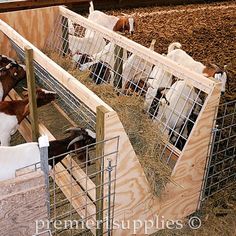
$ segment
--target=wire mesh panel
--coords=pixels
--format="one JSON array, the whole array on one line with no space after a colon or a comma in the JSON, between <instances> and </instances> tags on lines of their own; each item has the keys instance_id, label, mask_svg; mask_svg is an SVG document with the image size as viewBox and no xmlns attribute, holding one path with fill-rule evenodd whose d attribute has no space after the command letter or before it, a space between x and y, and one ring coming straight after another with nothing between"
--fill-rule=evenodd
<instances>
[{"instance_id":1,"label":"wire mesh panel","mask_svg":"<svg viewBox=\"0 0 236 236\"><path fill-rule=\"evenodd\" d=\"M200 112L208 93L210 90L204 89L201 79L196 82L188 73L182 72L179 67L175 69L162 62L163 57L155 59L146 55L137 50L135 46L125 46L117 33L117 37L97 28L80 16L60 15L56 21L54 28L46 43L45 50L50 58L56 60L62 67L64 64L63 59L70 61L72 66L69 70L76 70L80 72L78 80L84 72L87 80L93 81L96 85L105 84L112 86L120 95L134 95L143 98L144 110L153 121L160 123L160 128L167 142L160 159L170 164L172 159L177 159L180 153L183 149ZM154 45L150 44L150 52L154 50ZM59 61L58 57L62 58Z\"/></svg>"},{"instance_id":2,"label":"wire mesh panel","mask_svg":"<svg viewBox=\"0 0 236 236\"><path fill-rule=\"evenodd\" d=\"M114 204L115 194L116 172L118 149L119 138L115 136L115 138L86 146L57 156L49 156L48 162L52 168L49 177L50 218L48 222L37 222L39 230L41 226L43 231L37 230L37 235L40 235L45 229L49 230L50 235L76 236L77 235L111 235L112 231L112 223L114 216ZM96 153L96 145L105 145L109 142L115 142L114 148L108 152L99 157ZM96 193L102 189L102 196ZM102 214L98 221L97 217L98 213ZM99 228L102 228L99 234L96 233ZM101 181L98 181L98 176L102 176ZM99 202L103 202L102 206L98 205ZM46 227L42 227L42 224L48 226ZM101 162L100 166L96 165Z\"/></svg>"},{"instance_id":3,"label":"wire mesh panel","mask_svg":"<svg viewBox=\"0 0 236 236\"><path fill-rule=\"evenodd\" d=\"M39 86L56 92L58 98L54 101L75 123L84 127L91 128L95 131L96 118L96 114L74 95L62 84L55 79L48 71L44 69L41 65L34 61L34 68L36 77L36 81ZM18 45L13 42L11 42L13 46L17 53L17 54L21 61L25 61L25 53Z\"/></svg>"},{"instance_id":4,"label":"wire mesh panel","mask_svg":"<svg viewBox=\"0 0 236 236\"><path fill-rule=\"evenodd\" d=\"M213 130L212 135L212 140L209 146L209 160L206 166L206 170L204 183L202 191L202 200L204 200L218 192L221 191L232 184L235 184L236 180L236 100L221 105L219 106L218 113L217 117L215 121L216 124Z\"/></svg>"}]
</instances>

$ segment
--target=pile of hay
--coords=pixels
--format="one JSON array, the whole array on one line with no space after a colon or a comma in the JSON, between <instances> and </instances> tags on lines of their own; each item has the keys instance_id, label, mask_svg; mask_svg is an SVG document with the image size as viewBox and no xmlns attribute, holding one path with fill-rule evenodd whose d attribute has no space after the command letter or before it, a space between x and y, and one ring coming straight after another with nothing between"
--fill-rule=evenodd
<instances>
[{"instance_id":1,"label":"pile of hay","mask_svg":"<svg viewBox=\"0 0 236 236\"><path fill-rule=\"evenodd\" d=\"M106 84L96 85L89 77L89 72L81 72L77 69L74 68L70 58L63 58L54 52L46 51L47 55L82 83L96 94L105 102L113 108L117 112L122 123L143 168L154 194L159 195L162 190L170 179L171 169L165 164L160 161L160 156L166 141L159 130L158 124L149 119L147 115L143 113L143 98L136 96L119 96L114 90L112 86Z\"/></svg>"}]
</instances>

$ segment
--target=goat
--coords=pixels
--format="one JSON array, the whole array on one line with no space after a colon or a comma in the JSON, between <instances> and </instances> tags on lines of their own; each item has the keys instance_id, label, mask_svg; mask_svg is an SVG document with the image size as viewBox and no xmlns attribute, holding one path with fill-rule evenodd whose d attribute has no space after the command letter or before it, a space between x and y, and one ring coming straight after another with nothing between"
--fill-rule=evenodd
<instances>
[{"instance_id":1,"label":"goat","mask_svg":"<svg viewBox=\"0 0 236 236\"><path fill-rule=\"evenodd\" d=\"M80 68L81 71L84 71L94 64L99 63L97 62L101 61L105 62L111 66L111 68L114 68L114 62L115 64L114 55L115 47L114 43L110 42L99 52L94 54L91 56L84 54L78 55L81 57L77 57L77 61L82 61L82 62L79 68ZM84 61L86 61L81 59L86 58L88 62L83 63Z\"/></svg>"},{"instance_id":2,"label":"goat","mask_svg":"<svg viewBox=\"0 0 236 236\"><path fill-rule=\"evenodd\" d=\"M181 65L186 67L195 72L203 75L206 77L212 77L216 79L221 82L222 82L221 92L224 93L225 91L225 84L228 83L227 79L227 75L225 71L221 69L217 66L213 64L206 66L200 62L196 61L189 55L184 51L180 48L182 47L180 43L175 42L175 43L170 44L168 48L168 52L167 57L172 60Z\"/></svg>"},{"instance_id":3,"label":"goat","mask_svg":"<svg viewBox=\"0 0 236 236\"><path fill-rule=\"evenodd\" d=\"M75 63L75 68L79 68L82 72L84 70L80 69L87 66L85 65L87 65L92 62L93 62L93 58L87 54L82 54L78 52L79 53L77 53L73 55L72 54L72 58ZM89 69L89 66L88 67Z\"/></svg>"},{"instance_id":4,"label":"goat","mask_svg":"<svg viewBox=\"0 0 236 236\"><path fill-rule=\"evenodd\" d=\"M108 15L100 11L96 10L94 10L93 2L91 0L90 4L89 13L88 19L104 27L113 31L117 31L122 32L128 31L130 34L134 34L136 22L134 17L132 14L131 16L125 15L121 17L111 16L113 15Z\"/></svg>"},{"instance_id":5,"label":"goat","mask_svg":"<svg viewBox=\"0 0 236 236\"><path fill-rule=\"evenodd\" d=\"M140 90L142 94L145 94L147 90L151 85L148 81L148 77L152 70L153 64L150 63L146 61L138 56L134 54L132 54L123 65L122 80L122 93L126 93L124 94L130 93L130 90L134 90L136 87L135 91L140 92ZM154 49L155 40L153 40L149 48L149 49L153 51ZM141 87L138 86L140 85Z\"/></svg>"},{"instance_id":6,"label":"goat","mask_svg":"<svg viewBox=\"0 0 236 236\"><path fill-rule=\"evenodd\" d=\"M26 74L25 67L24 65L20 65L16 63L12 62L11 62L4 67L0 68L0 101L5 100L3 99L7 96L11 89L15 87L18 82L26 78Z\"/></svg>"},{"instance_id":7,"label":"goat","mask_svg":"<svg viewBox=\"0 0 236 236\"><path fill-rule=\"evenodd\" d=\"M79 127L74 127L66 130L66 133L70 133L71 134L67 137L63 139L50 141L49 150L48 148L49 161L49 165L53 167L55 165L63 159L67 154L67 152L71 151L76 150L85 146L94 144L96 141L96 134L92 131L88 129L78 128ZM79 158L81 159L85 159L86 157L86 150L82 150L79 154ZM87 163L90 164L90 162Z\"/></svg>"},{"instance_id":8,"label":"goat","mask_svg":"<svg viewBox=\"0 0 236 236\"><path fill-rule=\"evenodd\" d=\"M181 133L181 129L185 123L186 117L189 117L192 111L197 116L200 111L200 107L202 103L201 99L198 96L194 90L194 88L189 85L184 81L176 81L165 93L162 91L165 95L165 97L162 97L158 105L158 111L152 115L156 116L156 119L163 122L169 131L171 135L170 140L174 145L178 137L177 136ZM186 140L187 138L187 134L182 134ZM158 99L161 97L157 98Z\"/></svg>"},{"instance_id":9,"label":"goat","mask_svg":"<svg viewBox=\"0 0 236 236\"><path fill-rule=\"evenodd\" d=\"M27 96L27 93L25 93L25 97L23 100L5 101L0 102L0 121L1 125L0 130L0 138L1 146L9 146L10 142L11 135L13 135L16 131L18 127L18 126L27 115L29 115L29 100ZM36 93L37 97L37 106L40 107L49 103L55 99L55 92L52 92L41 89L37 89Z\"/></svg>"},{"instance_id":10,"label":"goat","mask_svg":"<svg viewBox=\"0 0 236 236\"><path fill-rule=\"evenodd\" d=\"M69 47L71 55L74 61L76 61L76 55L79 54L79 55L83 54L92 55L101 51L106 45L106 43L102 36L98 33L93 32L93 33L86 35L85 36L85 37L80 38L76 36L70 35L69 36Z\"/></svg>"},{"instance_id":11,"label":"goat","mask_svg":"<svg viewBox=\"0 0 236 236\"><path fill-rule=\"evenodd\" d=\"M38 145L35 141L34 143L27 143L19 145L12 147L0 147L0 164L1 168L0 175L0 181L10 179L15 177L16 170L23 168L32 166L34 170L34 166L40 163L40 151ZM69 151L72 151L85 146L95 143L96 139L96 135L91 130L80 128L71 128L66 131L70 132L70 136L60 140L49 141L48 154L49 158L48 163L50 167L53 167L59 162L67 155ZM80 153L80 157L85 158L86 152L85 150Z\"/></svg>"}]
</instances>

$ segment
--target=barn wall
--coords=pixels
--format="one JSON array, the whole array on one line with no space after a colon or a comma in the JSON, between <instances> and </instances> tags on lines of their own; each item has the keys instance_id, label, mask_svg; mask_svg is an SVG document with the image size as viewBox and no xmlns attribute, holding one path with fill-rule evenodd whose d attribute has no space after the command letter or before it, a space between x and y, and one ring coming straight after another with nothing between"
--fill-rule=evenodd
<instances>
[{"instance_id":1,"label":"barn wall","mask_svg":"<svg viewBox=\"0 0 236 236\"><path fill-rule=\"evenodd\" d=\"M58 7L52 7L48 8L44 8L32 10L27 10L14 12L2 13L0 15L0 19L4 20L8 24L24 37L31 42L40 49L42 49L44 45L50 31L53 27L55 19L58 13ZM0 54L5 54L11 56L15 55L11 47L9 40L4 36L0 33Z\"/></svg>"},{"instance_id":2,"label":"barn wall","mask_svg":"<svg viewBox=\"0 0 236 236\"><path fill-rule=\"evenodd\" d=\"M115 9L133 7L137 7L156 6L160 6L177 5L188 4L199 3L203 3L216 2L218 1L210 0L143 0L139 1L135 0L131 0L127 1L123 0L94 0L95 9ZM81 3L79 6L75 5L70 6L70 9L77 12L84 11L88 11L88 3Z\"/></svg>"},{"instance_id":3,"label":"barn wall","mask_svg":"<svg viewBox=\"0 0 236 236\"><path fill-rule=\"evenodd\" d=\"M40 171L32 173L21 176L14 179L0 182L0 236L19 235L30 236L35 234L36 232L35 224L36 220L43 220L47 219L46 192L45 181L43 173Z\"/></svg>"}]
</instances>

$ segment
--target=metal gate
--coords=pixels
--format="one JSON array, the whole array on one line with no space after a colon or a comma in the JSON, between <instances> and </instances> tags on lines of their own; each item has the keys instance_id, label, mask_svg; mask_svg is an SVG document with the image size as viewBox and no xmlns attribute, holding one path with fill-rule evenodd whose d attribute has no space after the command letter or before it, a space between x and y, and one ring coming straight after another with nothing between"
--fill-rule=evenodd
<instances>
[{"instance_id":1,"label":"metal gate","mask_svg":"<svg viewBox=\"0 0 236 236\"><path fill-rule=\"evenodd\" d=\"M202 188L201 201L205 200L211 196L223 190L236 182L236 100L219 105L216 110L218 113L214 125L212 132L212 137L211 141L209 145L209 155L207 159L208 161L206 164L205 175Z\"/></svg>"}]
</instances>

